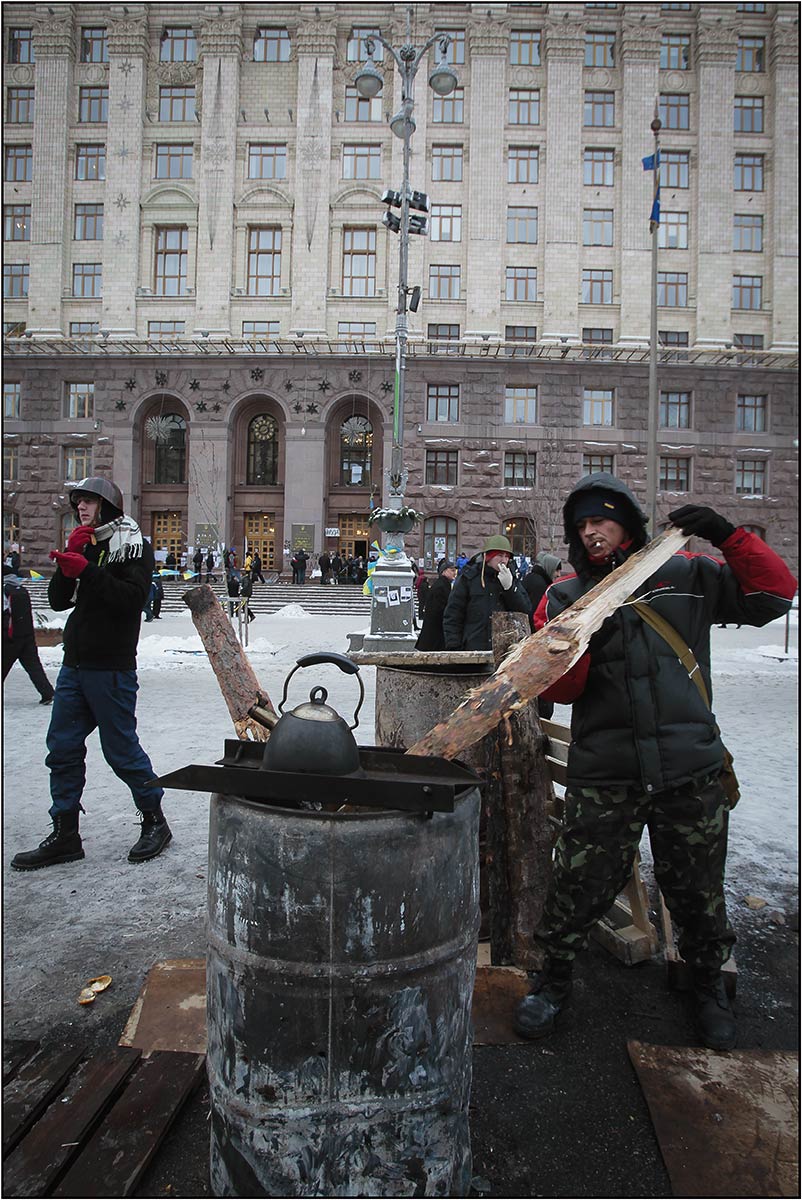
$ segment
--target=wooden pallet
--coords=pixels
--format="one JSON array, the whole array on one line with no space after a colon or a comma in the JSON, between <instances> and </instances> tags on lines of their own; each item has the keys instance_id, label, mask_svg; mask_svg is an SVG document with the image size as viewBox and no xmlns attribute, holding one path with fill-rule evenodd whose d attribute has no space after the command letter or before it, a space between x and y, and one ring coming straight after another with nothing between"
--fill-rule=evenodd
<instances>
[{"instance_id":1,"label":"wooden pallet","mask_svg":"<svg viewBox=\"0 0 802 1200\"><path fill-rule=\"evenodd\" d=\"M3 1197L126 1197L132 1195L178 1112L202 1078L205 1055L159 1052L143 1058L139 1050L117 1046L88 1059L83 1049L42 1048L31 1042L11 1044L4 1053L3 1124Z\"/></svg>"}]
</instances>

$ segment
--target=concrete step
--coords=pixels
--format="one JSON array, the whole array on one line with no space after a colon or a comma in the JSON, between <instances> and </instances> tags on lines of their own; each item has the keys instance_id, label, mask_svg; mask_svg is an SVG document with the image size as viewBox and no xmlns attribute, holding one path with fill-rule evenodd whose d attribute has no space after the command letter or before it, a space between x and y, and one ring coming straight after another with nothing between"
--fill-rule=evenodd
<instances>
[{"instance_id":1,"label":"concrete step","mask_svg":"<svg viewBox=\"0 0 802 1200\"><path fill-rule=\"evenodd\" d=\"M282 584L256 584L250 604L255 613L273 613L290 604L296 604L312 615L352 615L369 620L371 608L371 598L363 595L361 585L323 586L316 582L304 585ZM192 585L184 580L170 580L163 583L165 595L161 612L187 612L182 596ZM47 581L25 581L35 611L48 608L47 595ZM225 583L210 584L221 600L228 600Z\"/></svg>"}]
</instances>

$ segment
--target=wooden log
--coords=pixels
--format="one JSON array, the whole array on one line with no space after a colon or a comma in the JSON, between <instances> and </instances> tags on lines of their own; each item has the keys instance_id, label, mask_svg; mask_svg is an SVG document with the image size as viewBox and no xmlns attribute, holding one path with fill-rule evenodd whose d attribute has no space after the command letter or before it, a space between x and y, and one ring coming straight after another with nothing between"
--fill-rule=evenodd
<instances>
[{"instance_id":1,"label":"wooden log","mask_svg":"<svg viewBox=\"0 0 802 1200\"><path fill-rule=\"evenodd\" d=\"M512 713L518 711L560 678L583 654L591 637L622 603L688 540L680 530L672 528L654 540L539 631L516 644L494 676L473 691L445 722L437 726L408 750L409 754L455 757Z\"/></svg>"},{"instance_id":2,"label":"wooden log","mask_svg":"<svg viewBox=\"0 0 802 1200\"><path fill-rule=\"evenodd\" d=\"M489 891L491 965L514 965L524 970L537 969L542 956L533 946L532 936L539 923L551 872L551 833L546 809L553 792L545 756L545 744L535 700L498 725L494 754L483 798L487 813L487 867ZM513 645L527 636L531 627L526 614L501 612L492 615L493 651L499 664Z\"/></svg>"},{"instance_id":3,"label":"wooden log","mask_svg":"<svg viewBox=\"0 0 802 1200\"><path fill-rule=\"evenodd\" d=\"M265 690L260 684L213 589L205 584L190 589L181 597L190 610L194 624L202 640L231 716L238 738L265 741L269 734L269 727L277 722L278 716ZM251 714L254 709L258 710L261 720L256 720Z\"/></svg>"}]
</instances>

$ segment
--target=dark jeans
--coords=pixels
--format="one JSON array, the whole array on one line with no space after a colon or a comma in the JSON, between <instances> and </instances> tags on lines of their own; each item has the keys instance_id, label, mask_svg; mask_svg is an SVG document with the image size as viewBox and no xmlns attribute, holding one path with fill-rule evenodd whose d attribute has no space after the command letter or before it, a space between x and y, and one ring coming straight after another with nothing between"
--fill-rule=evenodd
<instances>
[{"instance_id":1,"label":"dark jeans","mask_svg":"<svg viewBox=\"0 0 802 1200\"><path fill-rule=\"evenodd\" d=\"M136 729L136 697L138 686L136 671L111 671L84 669L62 666L57 680L50 725L46 741L48 752L45 762L50 771L51 815L78 810L85 783L86 738L97 728L104 757L114 772L130 789L137 808L143 812L157 810L164 794L162 788L152 783L155 774L149 758L140 745Z\"/></svg>"},{"instance_id":2,"label":"dark jeans","mask_svg":"<svg viewBox=\"0 0 802 1200\"><path fill-rule=\"evenodd\" d=\"M47 700L51 698L54 690L48 679L40 660L34 634L29 637L18 639L3 637L2 658L2 676L4 681L15 661L19 662L30 678L42 699Z\"/></svg>"}]
</instances>

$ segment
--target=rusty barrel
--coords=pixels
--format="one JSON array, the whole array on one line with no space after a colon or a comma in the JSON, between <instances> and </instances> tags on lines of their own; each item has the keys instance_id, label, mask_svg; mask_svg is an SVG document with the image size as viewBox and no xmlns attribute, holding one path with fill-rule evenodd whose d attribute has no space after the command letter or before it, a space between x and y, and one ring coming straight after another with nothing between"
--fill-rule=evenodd
<instances>
[{"instance_id":1,"label":"rusty barrel","mask_svg":"<svg viewBox=\"0 0 802 1200\"><path fill-rule=\"evenodd\" d=\"M457 797L453 813L415 814L385 811L334 813L295 811L219 794L212 796L210 826L207 971L208 1063L211 1106L211 1185L215 1196L464 1196L472 1179L468 1113L471 1073L471 1008L479 917L477 842L479 792L470 788Z\"/></svg>"}]
</instances>

